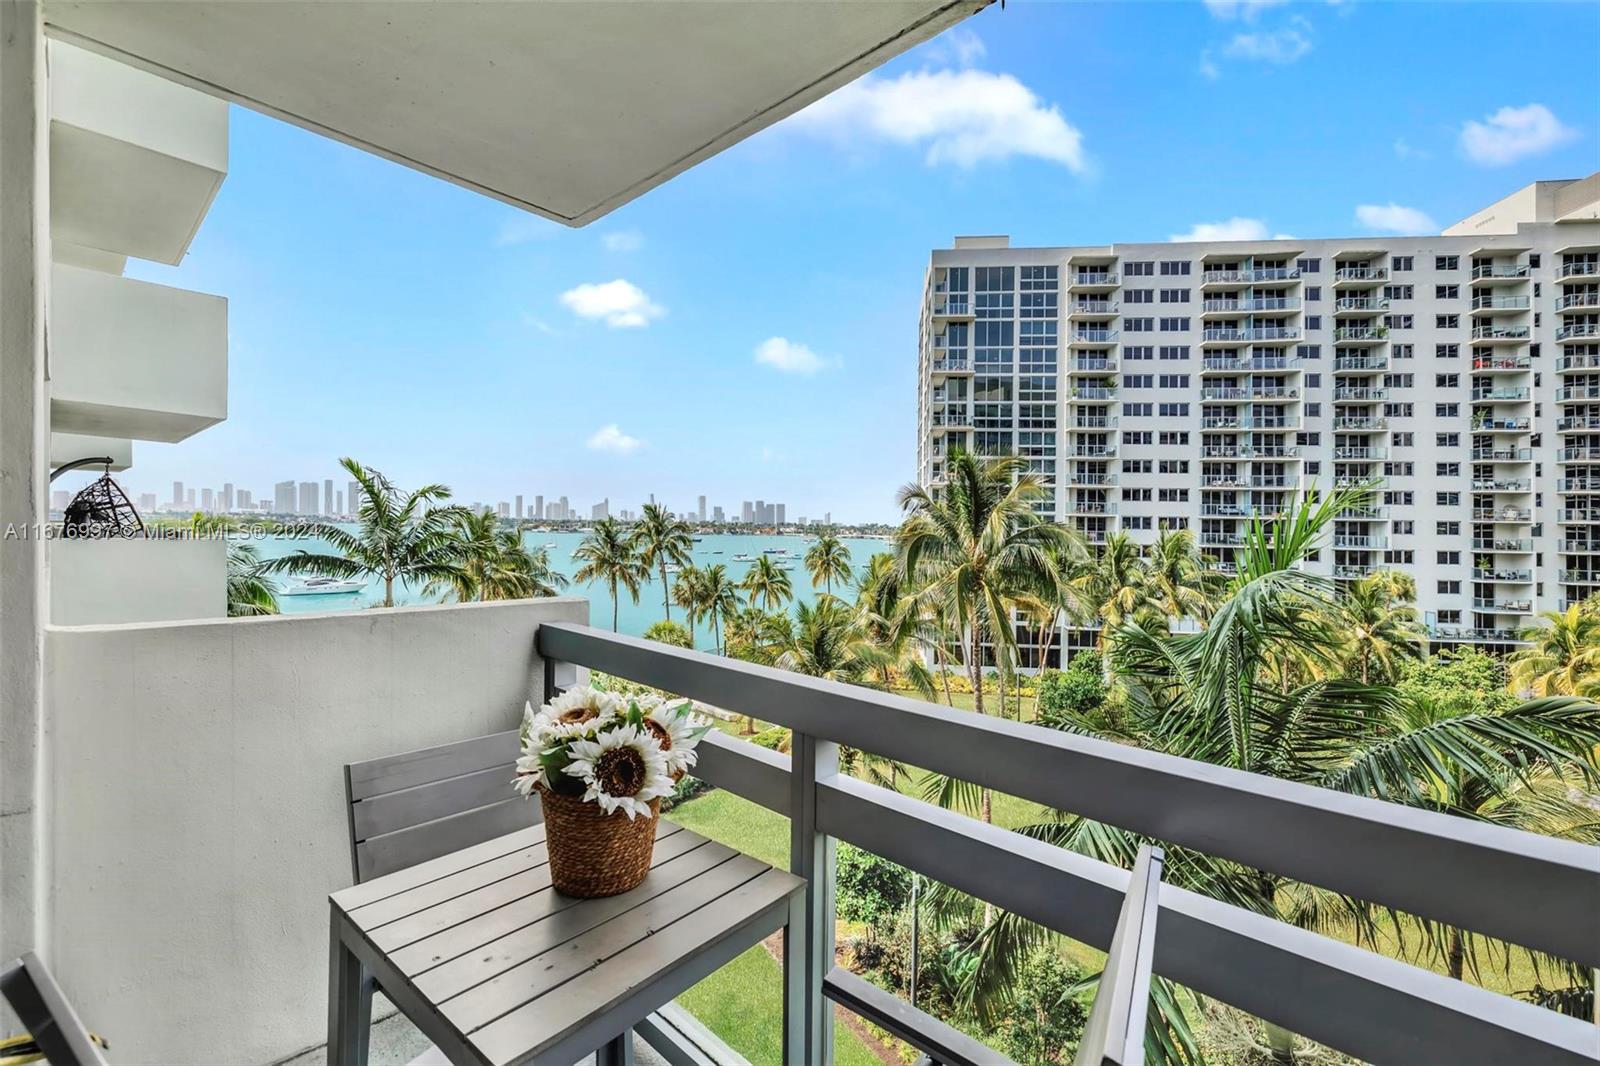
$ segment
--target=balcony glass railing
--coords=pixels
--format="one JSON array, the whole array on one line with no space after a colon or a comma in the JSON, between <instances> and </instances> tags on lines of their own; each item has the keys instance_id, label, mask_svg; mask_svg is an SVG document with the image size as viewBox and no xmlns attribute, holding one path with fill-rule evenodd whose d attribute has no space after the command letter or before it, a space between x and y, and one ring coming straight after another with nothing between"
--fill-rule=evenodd
<instances>
[{"instance_id":1,"label":"balcony glass railing","mask_svg":"<svg viewBox=\"0 0 1600 1066\"><path fill-rule=\"evenodd\" d=\"M1531 358L1527 356L1511 356L1495 357L1481 356L1473 359L1471 368L1474 372L1485 371L1513 371L1529 369L1531 365Z\"/></svg>"},{"instance_id":2,"label":"balcony glass railing","mask_svg":"<svg viewBox=\"0 0 1600 1066\"><path fill-rule=\"evenodd\" d=\"M1569 293L1558 298L1556 302L1556 310L1561 311L1584 308L1600 308L1600 290L1588 290L1583 292Z\"/></svg>"},{"instance_id":3,"label":"balcony glass railing","mask_svg":"<svg viewBox=\"0 0 1600 1066\"><path fill-rule=\"evenodd\" d=\"M1568 260L1560 266L1559 275L1562 278L1600 276L1600 259L1588 258Z\"/></svg>"},{"instance_id":4,"label":"balcony glass railing","mask_svg":"<svg viewBox=\"0 0 1600 1066\"><path fill-rule=\"evenodd\" d=\"M1472 311L1486 311L1501 310L1508 311L1527 310L1530 306L1530 298L1525 296L1498 297L1484 296L1474 297L1470 305Z\"/></svg>"},{"instance_id":5,"label":"balcony glass railing","mask_svg":"<svg viewBox=\"0 0 1600 1066\"><path fill-rule=\"evenodd\" d=\"M1100 272L1087 271L1077 273L1071 277L1070 284L1080 286L1113 286L1118 284L1118 275L1113 272L1100 271Z\"/></svg>"},{"instance_id":6,"label":"balcony glass railing","mask_svg":"<svg viewBox=\"0 0 1600 1066\"><path fill-rule=\"evenodd\" d=\"M1474 580L1494 582L1519 583L1530 583L1533 579L1533 571L1525 569L1482 568L1474 568L1473 573Z\"/></svg>"},{"instance_id":7,"label":"balcony glass railing","mask_svg":"<svg viewBox=\"0 0 1600 1066\"><path fill-rule=\"evenodd\" d=\"M1481 326L1471 329L1471 339L1476 340L1521 340L1529 338L1531 334L1530 328L1525 326L1517 327Z\"/></svg>"},{"instance_id":8,"label":"balcony glass railing","mask_svg":"<svg viewBox=\"0 0 1600 1066\"><path fill-rule=\"evenodd\" d=\"M1344 327L1333 330L1333 337L1335 341L1344 343L1378 341L1386 338L1388 330L1384 327Z\"/></svg>"},{"instance_id":9,"label":"balcony glass railing","mask_svg":"<svg viewBox=\"0 0 1600 1066\"><path fill-rule=\"evenodd\" d=\"M1600 323L1575 323L1559 328L1556 332L1556 339L1560 341L1588 337L1600 337Z\"/></svg>"},{"instance_id":10,"label":"balcony glass railing","mask_svg":"<svg viewBox=\"0 0 1600 1066\"><path fill-rule=\"evenodd\" d=\"M1491 264L1474 267L1471 271L1471 279L1475 281L1482 280L1519 279L1529 277L1529 268L1526 264L1496 265Z\"/></svg>"},{"instance_id":11,"label":"balcony glass railing","mask_svg":"<svg viewBox=\"0 0 1600 1066\"><path fill-rule=\"evenodd\" d=\"M1531 539L1523 538L1474 538L1472 544L1473 550L1482 551L1522 553L1532 552L1533 548L1533 543Z\"/></svg>"},{"instance_id":12,"label":"balcony glass railing","mask_svg":"<svg viewBox=\"0 0 1600 1066\"><path fill-rule=\"evenodd\" d=\"M1337 299L1334 304L1335 312L1379 312L1386 309L1391 305L1389 299L1380 297L1348 297Z\"/></svg>"}]
</instances>

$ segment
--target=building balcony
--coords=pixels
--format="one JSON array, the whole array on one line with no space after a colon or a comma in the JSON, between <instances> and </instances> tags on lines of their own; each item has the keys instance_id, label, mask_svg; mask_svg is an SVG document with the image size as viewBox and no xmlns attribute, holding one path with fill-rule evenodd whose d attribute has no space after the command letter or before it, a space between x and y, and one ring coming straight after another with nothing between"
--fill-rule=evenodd
<instances>
[{"instance_id":1,"label":"building balcony","mask_svg":"<svg viewBox=\"0 0 1600 1066\"><path fill-rule=\"evenodd\" d=\"M1108 444L1104 445L1094 445L1078 444L1069 450L1066 454L1075 458L1112 458L1118 453L1115 445Z\"/></svg>"},{"instance_id":2,"label":"building balcony","mask_svg":"<svg viewBox=\"0 0 1600 1066\"><path fill-rule=\"evenodd\" d=\"M1363 460L1367 461L1380 460L1387 458L1387 449L1383 447L1366 447L1336 447L1333 452L1333 458L1337 461Z\"/></svg>"},{"instance_id":3,"label":"building balcony","mask_svg":"<svg viewBox=\"0 0 1600 1066\"><path fill-rule=\"evenodd\" d=\"M1387 418L1379 416L1338 416L1333 421L1333 428L1337 431L1374 431L1387 429L1388 423Z\"/></svg>"},{"instance_id":4,"label":"building balcony","mask_svg":"<svg viewBox=\"0 0 1600 1066\"><path fill-rule=\"evenodd\" d=\"M1504 507L1505 508L1477 508L1473 510L1472 515L1473 520L1479 522L1510 523L1523 523L1532 522L1533 512L1531 508Z\"/></svg>"},{"instance_id":5,"label":"building balcony","mask_svg":"<svg viewBox=\"0 0 1600 1066\"><path fill-rule=\"evenodd\" d=\"M1521 494L1532 492L1532 482L1528 479L1474 479L1471 483L1472 492L1481 492Z\"/></svg>"},{"instance_id":6,"label":"building balcony","mask_svg":"<svg viewBox=\"0 0 1600 1066\"><path fill-rule=\"evenodd\" d=\"M1068 314L1069 319L1100 319L1116 317L1119 313L1118 306L1114 301L1106 300L1079 300L1069 305Z\"/></svg>"},{"instance_id":7,"label":"building balcony","mask_svg":"<svg viewBox=\"0 0 1600 1066\"><path fill-rule=\"evenodd\" d=\"M1487 568L1474 567L1473 578L1477 581L1512 584L1529 584L1533 582L1533 571L1529 569Z\"/></svg>"},{"instance_id":8,"label":"building balcony","mask_svg":"<svg viewBox=\"0 0 1600 1066\"><path fill-rule=\"evenodd\" d=\"M1347 387L1334 389L1333 400L1334 404L1359 403L1366 403L1385 400L1388 395L1388 390L1384 388Z\"/></svg>"},{"instance_id":9,"label":"building balcony","mask_svg":"<svg viewBox=\"0 0 1600 1066\"><path fill-rule=\"evenodd\" d=\"M1337 549L1356 549L1367 550L1387 548L1388 538L1381 535L1348 533L1335 532L1332 537L1333 546Z\"/></svg>"},{"instance_id":10,"label":"building balcony","mask_svg":"<svg viewBox=\"0 0 1600 1066\"><path fill-rule=\"evenodd\" d=\"M1090 471L1070 469L1063 478L1063 484L1074 487L1083 486L1112 486L1117 484L1117 474L1101 471Z\"/></svg>"},{"instance_id":11,"label":"building balcony","mask_svg":"<svg viewBox=\"0 0 1600 1066\"><path fill-rule=\"evenodd\" d=\"M1100 345L1115 342L1119 331L1110 329L1081 329L1074 330L1069 339L1069 343L1074 346Z\"/></svg>"},{"instance_id":12,"label":"building balcony","mask_svg":"<svg viewBox=\"0 0 1600 1066\"><path fill-rule=\"evenodd\" d=\"M1531 357L1524 355L1518 356L1486 356L1474 358L1471 364L1472 373L1500 373L1524 371L1531 368Z\"/></svg>"},{"instance_id":13,"label":"building balcony","mask_svg":"<svg viewBox=\"0 0 1600 1066\"><path fill-rule=\"evenodd\" d=\"M1199 535L1199 541L1204 546L1234 547L1244 545L1244 534L1230 531L1214 531L1202 531Z\"/></svg>"},{"instance_id":14,"label":"building balcony","mask_svg":"<svg viewBox=\"0 0 1600 1066\"><path fill-rule=\"evenodd\" d=\"M77 460L92 457L110 458L111 462L107 468L114 473L130 468L133 460L133 443L130 439L52 432L50 437L49 466L53 469Z\"/></svg>"},{"instance_id":15,"label":"building balcony","mask_svg":"<svg viewBox=\"0 0 1600 1066\"><path fill-rule=\"evenodd\" d=\"M1246 484L1246 478L1244 474L1236 473L1202 473L1201 478L1201 486L1211 488L1244 488Z\"/></svg>"},{"instance_id":16,"label":"building balcony","mask_svg":"<svg viewBox=\"0 0 1600 1066\"><path fill-rule=\"evenodd\" d=\"M1556 367L1557 371L1562 373L1593 370L1600 369L1600 355L1580 354L1568 354L1564 353L1558 358Z\"/></svg>"},{"instance_id":17,"label":"building balcony","mask_svg":"<svg viewBox=\"0 0 1600 1066\"><path fill-rule=\"evenodd\" d=\"M1359 580L1375 572L1380 567L1370 564L1362 564L1340 563L1333 566L1333 575L1336 579L1345 580Z\"/></svg>"},{"instance_id":18,"label":"building balcony","mask_svg":"<svg viewBox=\"0 0 1600 1066\"><path fill-rule=\"evenodd\" d=\"M1525 326L1510 327L1502 326L1485 325L1473 327L1470 335L1472 340L1476 342L1501 343L1515 343L1528 340L1532 334L1530 328Z\"/></svg>"},{"instance_id":19,"label":"building balcony","mask_svg":"<svg viewBox=\"0 0 1600 1066\"><path fill-rule=\"evenodd\" d=\"M1334 274L1334 285L1336 289L1370 287L1380 284L1388 280L1389 274L1387 268L1377 267L1350 266L1337 268Z\"/></svg>"},{"instance_id":20,"label":"building balcony","mask_svg":"<svg viewBox=\"0 0 1600 1066\"><path fill-rule=\"evenodd\" d=\"M132 256L172 265L181 263L228 170L228 105L224 99L181 86L172 81L55 39L48 46L50 93L50 225L53 241L121 257ZM120 274L121 262L110 264Z\"/></svg>"},{"instance_id":21,"label":"building balcony","mask_svg":"<svg viewBox=\"0 0 1600 1066\"><path fill-rule=\"evenodd\" d=\"M1202 331L1202 343L1207 346L1272 341L1286 341L1298 339L1302 332L1296 327L1280 327L1219 328L1209 328Z\"/></svg>"},{"instance_id":22,"label":"building balcony","mask_svg":"<svg viewBox=\"0 0 1600 1066\"><path fill-rule=\"evenodd\" d=\"M1558 277L1564 280L1600 280L1600 259L1592 258L1585 258L1563 263L1559 268Z\"/></svg>"},{"instance_id":23,"label":"building balcony","mask_svg":"<svg viewBox=\"0 0 1600 1066\"><path fill-rule=\"evenodd\" d=\"M1066 511L1071 514L1092 515L1113 515L1117 513L1117 508L1115 503L1102 500L1069 500L1066 505Z\"/></svg>"},{"instance_id":24,"label":"building balcony","mask_svg":"<svg viewBox=\"0 0 1600 1066\"><path fill-rule=\"evenodd\" d=\"M1498 312L1515 312L1529 310L1531 302L1528 296L1480 296L1472 299L1470 303L1470 311L1473 316Z\"/></svg>"},{"instance_id":25,"label":"building balcony","mask_svg":"<svg viewBox=\"0 0 1600 1066\"><path fill-rule=\"evenodd\" d=\"M1600 507L1580 507L1568 506L1559 513L1557 521L1561 524L1600 524Z\"/></svg>"},{"instance_id":26,"label":"building balcony","mask_svg":"<svg viewBox=\"0 0 1600 1066\"><path fill-rule=\"evenodd\" d=\"M1557 397L1558 402L1593 400L1600 400L1600 385L1592 385L1566 385L1557 391Z\"/></svg>"},{"instance_id":27,"label":"building balcony","mask_svg":"<svg viewBox=\"0 0 1600 1066\"><path fill-rule=\"evenodd\" d=\"M1530 400L1532 390L1525 388L1505 388L1483 391L1475 391L1471 396L1471 404L1489 404L1501 402L1517 402Z\"/></svg>"},{"instance_id":28,"label":"building balcony","mask_svg":"<svg viewBox=\"0 0 1600 1066\"><path fill-rule=\"evenodd\" d=\"M1531 428L1531 418L1496 418L1474 419L1470 427L1471 432L1478 433L1528 432Z\"/></svg>"},{"instance_id":29,"label":"building balcony","mask_svg":"<svg viewBox=\"0 0 1600 1066\"><path fill-rule=\"evenodd\" d=\"M1600 448L1582 448L1570 447L1560 450L1557 454L1557 461L1563 463L1600 463Z\"/></svg>"},{"instance_id":30,"label":"building balcony","mask_svg":"<svg viewBox=\"0 0 1600 1066\"><path fill-rule=\"evenodd\" d=\"M974 317L971 303L964 299L949 299L943 303L935 306L932 312L935 318L970 319Z\"/></svg>"},{"instance_id":31,"label":"building balcony","mask_svg":"<svg viewBox=\"0 0 1600 1066\"><path fill-rule=\"evenodd\" d=\"M931 369L934 375L949 376L964 376L973 374L972 366L966 356L948 356L941 358L934 358Z\"/></svg>"},{"instance_id":32,"label":"building balcony","mask_svg":"<svg viewBox=\"0 0 1600 1066\"><path fill-rule=\"evenodd\" d=\"M1117 428L1118 420L1116 416L1092 416L1079 414L1066 427L1069 431L1104 430Z\"/></svg>"},{"instance_id":33,"label":"building balcony","mask_svg":"<svg viewBox=\"0 0 1600 1066\"><path fill-rule=\"evenodd\" d=\"M1600 311L1600 289L1586 289L1581 291L1566 294L1557 298L1555 306L1558 312Z\"/></svg>"},{"instance_id":34,"label":"building balcony","mask_svg":"<svg viewBox=\"0 0 1600 1066\"><path fill-rule=\"evenodd\" d=\"M1576 493L1600 493L1600 476L1583 476L1581 477L1570 477L1559 479L1557 483L1557 491L1565 494Z\"/></svg>"},{"instance_id":35,"label":"building balcony","mask_svg":"<svg viewBox=\"0 0 1600 1066\"><path fill-rule=\"evenodd\" d=\"M1275 296L1275 297L1231 298L1208 299L1201 302L1202 315L1248 315L1258 313L1270 313L1274 314L1298 312L1301 307L1300 297Z\"/></svg>"},{"instance_id":36,"label":"building balcony","mask_svg":"<svg viewBox=\"0 0 1600 1066\"><path fill-rule=\"evenodd\" d=\"M52 273L50 413L54 431L165 442L178 442L227 418L227 300L92 270L56 264Z\"/></svg>"},{"instance_id":37,"label":"building balcony","mask_svg":"<svg viewBox=\"0 0 1600 1066\"><path fill-rule=\"evenodd\" d=\"M1252 461L1290 461L1297 460L1300 455L1300 449L1296 446L1265 445L1261 446L1244 446L1240 448L1239 455Z\"/></svg>"},{"instance_id":38,"label":"building balcony","mask_svg":"<svg viewBox=\"0 0 1600 1066\"><path fill-rule=\"evenodd\" d=\"M1496 265L1491 264L1472 268L1470 276L1474 283L1494 284L1501 283L1512 283L1524 281L1529 277L1529 267L1525 264Z\"/></svg>"},{"instance_id":39,"label":"building balcony","mask_svg":"<svg viewBox=\"0 0 1600 1066\"><path fill-rule=\"evenodd\" d=\"M1106 271L1079 271L1069 275L1068 282L1068 288L1072 290L1106 290L1118 288L1119 283L1118 273Z\"/></svg>"},{"instance_id":40,"label":"building balcony","mask_svg":"<svg viewBox=\"0 0 1600 1066\"><path fill-rule=\"evenodd\" d=\"M1340 297L1334 301L1334 317L1361 317L1383 312L1390 306L1390 300L1385 297L1364 296Z\"/></svg>"},{"instance_id":41,"label":"building balcony","mask_svg":"<svg viewBox=\"0 0 1600 1066\"><path fill-rule=\"evenodd\" d=\"M1510 645L1524 642L1517 630L1498 628L1468 628L1439 626L1430 632L1430 636L1434 641L1445 644L1467 643L1498 644Z\"/></svg>"},{"instance_id":42,"label":"building balcony","mask_svg":"<svg viewBox=\"0 0 1600 1066\"><path fill-rule=\"evenodd\" d=\"M1496 538L1474 538L1472 542L1473 551L1484 551L1500 553L1527 554L1534 551L1533 540L1526 538Z\"/></svg>"},{"instance_id":43,"label":"building balcony","mask_svg":"<svg viewBox=\"0 0 1600 1066\"><path fill-rule=\"evenodd\" d=\"M1374 353L1360 356L1349 355L1336 357L1333 366L1334 374L1359 374L1382 370L1388 367L1389 361L1387 355Z\"/></svg>"},{"instance_id":44,"label":"building balcony","mask_svg":"<svg viewBox=\"0 0 1600 1066\"><path fill-rule=\"evenodd\" d=\"M1389 508L1381 505L1371 505L1373 506L1352 507L1339 511L1339 518L1347 520L1386 521L1390 518Z\"/></svg>"},{"instance_id":45,"label":"building balcony","mask_svg":"<svg viewBox=\"0 0 1600 1066\"><path fill-rule=\"evenodd\" d=\"M1208 287L1233 285L1244 286L1260 283L1276 283L1299 280L1300 274L1297 268L1248 268L1246 269L1229 269L1209 270L1202 273L1201 278L1202 285Z\"/></svg>"},{"instance_id":46,"label":"building balcony","mask_svg":"<svg viewBox=\"0 0 1600 1066\"><path fill-rule=\"evenodd\" d=\"M1117 371L1119 361L1113 357L1086 357L1080 356L1071 361L1069 368L1069 374L1077 375L1082 374L1104 374Z\"/></svg>"},{"instance_id":47,"label":"building balcony","mask_svg":"<svg viewBox=\"0 0 1600 1066\"><path fill-rule=\"evenodd\" d=\"M1489 447L1487 448L1474 448L1471 452L1471 459L1475 462L1527 462L1532 460L1532 448L1502 447Z\"/></svg>"},{"instance_id":48,"label":"building balcony","mask_svg":"<svg viewBox=\"0 0 1600 1066\"><path fill-rule=\"evenodd\" d=\"M1068 398L1068 403L1102 403L1115 399L1116 392L1115 388L1086 386L1074 388Z\"/></svg>"},{"instance_id":49,"label":"building balcony","mask_svg":"<svg viewBox=\"0 0 1600 1066\"><path fill-rule=\"evenodd\" d=\"M1600 585L1600 571L1578 570L1561 570L1559 577L1559 583L1570 585ZM1596 547L1596 551L1600 551L1600 547Z\"/></svg>"},{"instance_id":50,"label":"building balcony","mask_svg":"<svg viewBox=\"0 0 1600 1066\"><path fill-rule=\"evenodd\" d=\"M1600 323L1591 322L1587 323L1575 323L1562 326L1556 330L1556 341L1567 341L1595 337L1600 337Z\"/></svg>"},{"instance_id":51,"label":"building balcony","mask_svg":"<svg viewBox=\"0 0 1600 1066\"><path fill-rule=\"evenodd\" d=\"M953 429L953 428L968 429L972 428L972 417L970 411L962 409L952 409L933 413L930 418L930 426L936 430Z\"/></svg>"},{"instance_id":52,"label":"building balcony","mask_svg":"<svg viewBox=\"0 0 1600 1066\"><path fill-rule=\"evenodd\" d=\"M68 626L158 622L227 617L227 542L212 538L157 538L57 539L48 542L48 577L52 624Z\"/></svg>"},{"instance_id":53,"label":"building balcony","mask_svg":"<svg viewBox=\"0 0 1600 1066\"><path fill-rule=\"evenodd\" d=\"M1263 475L1254 475L1249 478L1249 487L1253 489L1285 489L1293 487L1297 484L1297 479L1288 476L1276 475L1267 476Z\"/></svg>"},{"instance_id":54,"label":"building balcony","mask_svg":"<svg viewBox=\"0 0 1600 1066\"><path fill-rule=\"evenodd\" d=\"M1344 327L1336 328L1333 332L1333 338L1336 343L1345 344L1373 344L1382 342L1387 336L1387 327Z\"/></svg>"},{"instance_id":55,"label":"building balcony","mask_svg":"<svg viewBox=\"0 0 1600 1066\"><path fill-rule=\"evenodd\" d=\"M1302 367L1299 358L1291 356L1250 356L1244 357L1206 356L1202 362L1202 373L1288 372L1299 371Z\"/></svg>"}]
</instances>

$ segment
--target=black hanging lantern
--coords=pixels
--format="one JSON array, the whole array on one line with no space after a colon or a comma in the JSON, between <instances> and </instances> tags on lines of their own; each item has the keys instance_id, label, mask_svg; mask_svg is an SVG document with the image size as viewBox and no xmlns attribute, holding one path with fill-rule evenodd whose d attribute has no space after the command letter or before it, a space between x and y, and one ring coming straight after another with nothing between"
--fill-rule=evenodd
<instances>
[{"instance_id":1,"label":"black hanging lantern","mask_svg":"<svg viewBox=\"0 0 1600 1066\"><path fill-rule=\"evenodd\" d=\"M69 538L130 538L144 536L145 530L142 519L122 488L113 480L108 469L100 477L77 493L64 510L63 535Z\"/></svg>"}]
</instances>

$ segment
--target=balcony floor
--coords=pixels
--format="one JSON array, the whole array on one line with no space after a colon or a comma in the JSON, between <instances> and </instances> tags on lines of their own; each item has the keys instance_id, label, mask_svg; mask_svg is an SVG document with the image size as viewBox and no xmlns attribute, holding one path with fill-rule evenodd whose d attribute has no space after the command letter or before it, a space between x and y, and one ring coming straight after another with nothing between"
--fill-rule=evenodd
<instances>
[{"instance_id":1,"label":"balcony floor","mask_svg":"<svg viewBox=\"0 0 1600 1066\"><path fill-rule=\"evenodd\" d=\"M368 1066L406 1066L431 1049L428 1039L402 1014L396 1012L372 1025ZM326 1046L318 1046L280 1062L275 1066L325 1066L327 1059ZM634 1041L634 1066L668 1066L667 1061L635 1034ZM436 1049L422 1062L430 1066L448 1066L448 1061ZM373 1017L393 1009L380 996L374 999ZM593 1066L596 1057L591 1054L576 1066Z\"/></svg>"}]
</instances>

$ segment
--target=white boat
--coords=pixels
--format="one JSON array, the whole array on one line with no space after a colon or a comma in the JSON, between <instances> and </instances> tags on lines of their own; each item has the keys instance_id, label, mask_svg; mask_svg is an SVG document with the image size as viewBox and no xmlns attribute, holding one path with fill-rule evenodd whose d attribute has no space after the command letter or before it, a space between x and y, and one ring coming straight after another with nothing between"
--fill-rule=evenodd
<instances>
[{"instance_id":1,"label":"white boat","mask_svg":"<svg viewBox=\"0 0 1600 1066\"><path fill-rule=\"evenodd\" d=\"M741 553L734 556L734 561L741 561L748 562L753 561L751 556L749 554Z\"/></svg>"},{"instance_id":2,"label":"white boat","mask_svg":"<svg viewBox=\"0 0 1600 1066\"><path fill-rule=\"evenodd\" d=\"M547 542L541 546L546 550L555 549L557 546L555 542Z\"/></svg>"},{"instance_id":3,"label":"white boat","mask_svg":"<svg viewBox=\"0 0 1600 1066\"><path fill-rule=\"evenodd\" d=\"M297 585L292 585L282 590L279 595L337 595L357 593L365 589L365 582L358 579L340 579L332 577L320 576L309 578Z\"/></svg>"}]
</instances>

